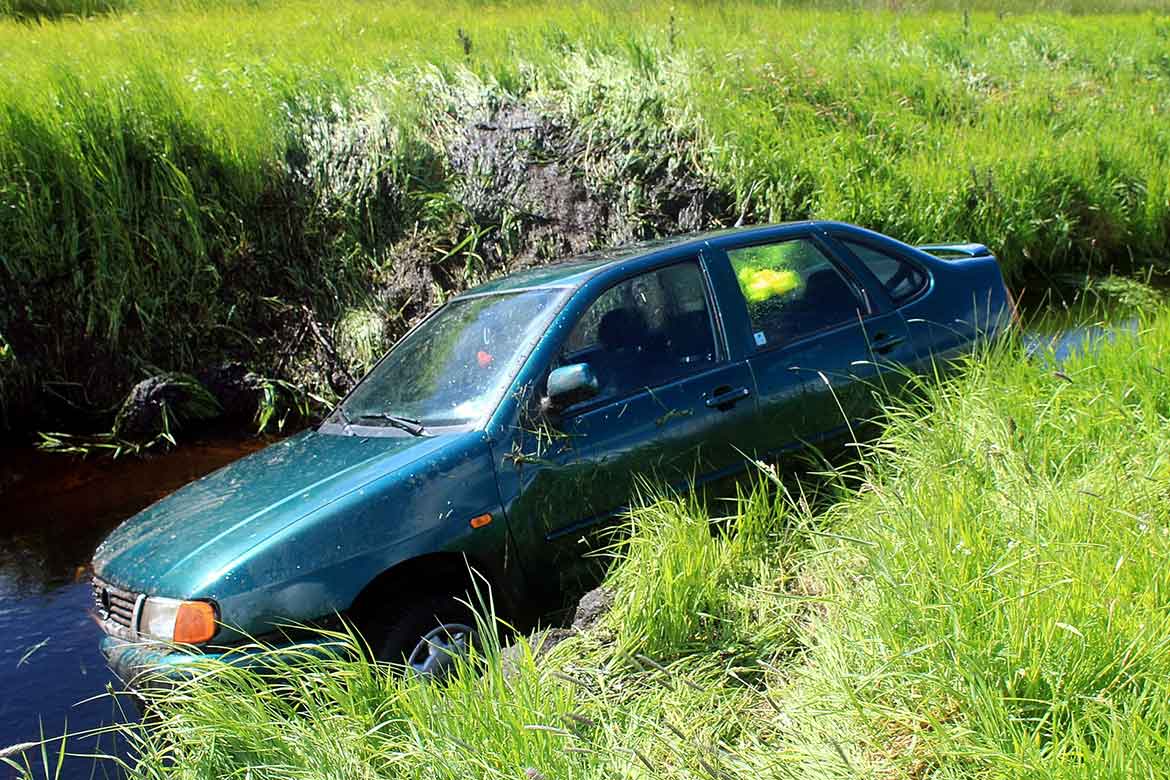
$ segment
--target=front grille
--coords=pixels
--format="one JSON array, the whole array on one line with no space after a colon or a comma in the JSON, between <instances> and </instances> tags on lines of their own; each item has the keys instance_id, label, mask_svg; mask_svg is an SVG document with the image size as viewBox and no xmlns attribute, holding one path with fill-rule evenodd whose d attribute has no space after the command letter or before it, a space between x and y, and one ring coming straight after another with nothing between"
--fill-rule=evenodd
<instances>
[{"instance_id":1,"label":"front grille","mask_svg":"<svg viewBox=\"0 0 1170 780\"><path fill-rule=\"evenodd\" d=\"M132 631L136 628L133 624L136 617L136 606L140 595L116 587L95 577L93 581L93 596L95 609L100 620L104 623L113 624Z\"/></svg>"}]
</instances>

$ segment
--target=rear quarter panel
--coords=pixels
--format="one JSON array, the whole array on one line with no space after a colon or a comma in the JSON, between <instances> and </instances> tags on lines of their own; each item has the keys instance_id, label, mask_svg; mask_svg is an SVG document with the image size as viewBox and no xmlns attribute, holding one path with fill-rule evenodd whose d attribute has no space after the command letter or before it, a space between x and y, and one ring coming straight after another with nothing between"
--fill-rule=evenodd
<instances>
[{"instance_id":1,"label":"rear quarter panel","mask_svg":"<svg viewBox=\"0 0 1170 780\"><path fill-rule=\"evenodd\" d=\"M997 260L992 256L944 260L913 250L915 259L929 271L932 277L931 283L921 295L900 307L920 360L926 362L949 360L969 351L979 343L991 340L1010 324L1012 315L1007 293Z\"/></svg>"},{"instance_id":2,"label":"rear quarter panel","mask_svg":"<svg viewBox=\"0 0 1170 780\"><path fill-rule=\"evenodd\" d=\"M828 223L825 227L831 238L855 239L905 258L929 272L930 282L917 296L896 307L905 320L920 363L919 369L928 368L933 361L944 361L968 352L979 342L993 338L1011 323L1012 313L1011 306L998 262L993 255L942 259L902 242L872 231L842 223ZM886 299L875 302L886 305L892 305L872 276L867 284L871 295ZM858 268L859 275L869 276L865 268Z\"/></svg>"}]
</instances>

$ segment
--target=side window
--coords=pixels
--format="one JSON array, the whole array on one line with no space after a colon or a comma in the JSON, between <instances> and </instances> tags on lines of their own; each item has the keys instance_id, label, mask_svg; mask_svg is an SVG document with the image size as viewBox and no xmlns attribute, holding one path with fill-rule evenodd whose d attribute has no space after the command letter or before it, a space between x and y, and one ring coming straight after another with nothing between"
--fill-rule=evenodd
<instances>
[{"instance_id":1,"label":"side window","mask_svg":"<svg viewBox=\"0 0 1170 780\"><path fill-rule=\"evenodd\" d=\"M795 339L822 329L857 319L863 307L853 288L816 244L807 239L796 239L774 244L733 249L727 252L747 304L756 347L763 348Z\"/></svg>"},{"instance_id":2,"label":"side window","mask_svg":"<svg viewBox=\"0 0 1170 780\"><path fill-rule=\"evenodd\" d=\"M662 384L716 361L716 351L702 273L696 262L686 262L637 276L616 285L602 294L584 314L570 333L556 361L557 365L588 363L597 376L601 387L600 399L614 398L645 388Z\"/></svg>"},{"instance_id":3,"label":"side window","mask_svg":"<svg viewBox=\"0 0 1170 780\"><path fill-rule=\"evenodd\" d=\"M926 273L910 262L863 244L838 238L868 269L883 285L893 301L897 304L907 301L923 289L928 281Z\"/></svg>"}]
</instances>

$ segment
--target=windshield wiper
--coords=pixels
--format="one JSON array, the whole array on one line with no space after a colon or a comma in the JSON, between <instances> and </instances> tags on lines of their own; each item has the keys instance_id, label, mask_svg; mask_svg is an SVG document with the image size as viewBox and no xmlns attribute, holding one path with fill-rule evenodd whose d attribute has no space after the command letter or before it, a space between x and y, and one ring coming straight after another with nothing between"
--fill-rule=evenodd
<instances>
[{"instance_id":1,"label":"windshield wiper","mask_svg":"<svg viewBox=\"0 0 1170 780\"><path fill-rule=\"evenodd\" d=\"M425 434L426 430L420 421L410 418L383 412L383 413L364 414L358 416L357 420L382 420L397 428L404 430L414 436L421 436Z\"/></svg>"}]
</instances>

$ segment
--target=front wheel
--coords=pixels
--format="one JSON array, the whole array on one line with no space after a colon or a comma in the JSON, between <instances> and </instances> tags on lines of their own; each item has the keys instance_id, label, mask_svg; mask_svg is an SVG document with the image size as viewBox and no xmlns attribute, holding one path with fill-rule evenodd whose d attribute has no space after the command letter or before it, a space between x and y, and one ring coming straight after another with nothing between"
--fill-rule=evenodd
<instances>
[{"instance_id":1,"label":"front wheel","mask_svg":"<svg viewBox=\"0 0 1170 780\"><path fill-rule=\"evenodd\" d=\"M426 677L441 679L454 667L456 658L466 656L476 640L475 619L470 609L453 595L431 594L401 594L399 603L382 613L360 617L357 621L374 660L404 666L409 670Z\"/></svg>"},{"instance_id":2,"label":"front wheel","mask_svg":"<svg viewBox=\"0 0 1170 780\"><path fill-rule=\"evenodd\" d=\"M406 660L407 667L422 676L441 679L449 673L458 658L466 658L475 639L475 630L466 624L452 623L444 623L431 630L417 642Z\"/></svg>"}]
</instances>

